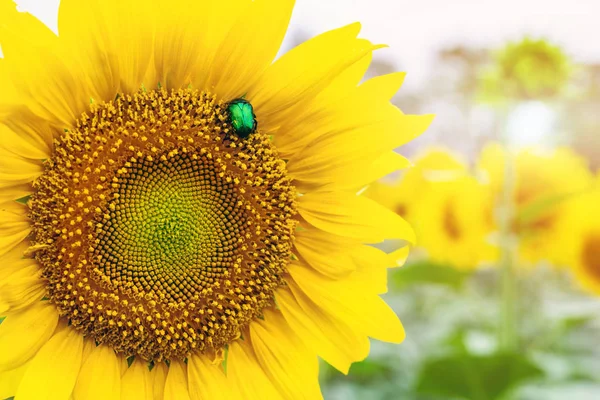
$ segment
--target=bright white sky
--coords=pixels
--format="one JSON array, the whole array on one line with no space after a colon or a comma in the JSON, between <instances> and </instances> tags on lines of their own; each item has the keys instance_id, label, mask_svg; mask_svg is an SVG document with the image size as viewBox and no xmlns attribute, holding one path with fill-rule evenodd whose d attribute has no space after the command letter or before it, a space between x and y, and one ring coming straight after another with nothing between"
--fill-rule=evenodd
<instances>
[{"instance_id":1,"label":"bright white sky","mask_svg":"<svg viewBox=\"0 0 600 400\"><path fill-rule=\"evenodd\" d=\"M600 0L412 0L297 0L290 30L284 47L294 42L297 34L304 39L320 32L356 21L363 22L362 36L374 42L389 44L390 48L377 51L376 57L392 60L398 69L410 72L404 89L417 88L435 67L432 63L435 51L447 45L459 44L485 47L497 46L510 39L517 39L526 34L536 37L545 37L562 45L578 61L600 62L599 28ZM16 0L22 9L30 11L56 31L58 0Z\"/></svg>"}]
</instances>

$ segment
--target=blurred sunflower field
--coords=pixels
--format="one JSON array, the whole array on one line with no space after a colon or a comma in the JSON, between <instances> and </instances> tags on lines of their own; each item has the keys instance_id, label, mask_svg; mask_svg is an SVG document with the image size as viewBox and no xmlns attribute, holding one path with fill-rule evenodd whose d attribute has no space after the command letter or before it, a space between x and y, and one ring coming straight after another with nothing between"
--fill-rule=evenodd
<instances>
[{"instance_id":1,"label":"blurred sunflower field","mask_svg":"<svg viewBox=\"0 0 600 400\"><path fill-rule=\"evenodd\" d=\"M437 129L423 135L409 151L399 151L413 162L412 168L387 177L366 188L364 194L396 212L414 226L418 243L403 267L391 271L386 298L402 320L408 335L401 347L372 342L372 356L352 367L347 377L324 365L321 378L327 399L405 399L426 400L459 399L485 400L500 399L600 399L600 354L597 347L600 329L600 112L600 65L579 62L554 41L541 37L522 35L493 47L452 46L440 48L435 57L438 79L431 79L415 94L393 99L404 109L422 111L434 109L443 110L436 117ZM391 252L399 244L387 241L380 247ZM389 65L381 61L376 72L386 71Z\"/></svg>"}]
</instances>

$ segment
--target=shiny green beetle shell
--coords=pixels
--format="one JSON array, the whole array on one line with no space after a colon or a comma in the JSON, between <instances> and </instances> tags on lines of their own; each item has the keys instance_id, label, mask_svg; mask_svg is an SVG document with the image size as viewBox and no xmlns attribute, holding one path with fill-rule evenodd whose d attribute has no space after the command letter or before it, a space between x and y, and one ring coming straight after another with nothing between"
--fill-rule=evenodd
<instances>
[{"instance_id":1,"label":"shiny green beetle shell","mask_svg":"<svg viewBox=\"0 0 600 400\"><path fill-rule=\"evenodd\" d=\"M246 138L251 134L257 130L257 121L251 104L247 100L240 98L230 101L227 106L229 113L230 122L236 134L241 138Z\"/></svg>"}]
</instances>

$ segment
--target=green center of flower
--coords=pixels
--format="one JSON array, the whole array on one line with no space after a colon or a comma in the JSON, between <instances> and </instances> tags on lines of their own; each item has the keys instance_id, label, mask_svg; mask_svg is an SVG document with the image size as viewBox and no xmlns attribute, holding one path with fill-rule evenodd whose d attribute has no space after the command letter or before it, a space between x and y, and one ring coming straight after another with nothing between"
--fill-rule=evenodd
<instances>
[{"instance_id":1,"label":"green center of flower","mask_svg":"<svg viewBox=\"0 0 600 400\"><path fill-rule=\"evenodd\" d=\"M247 234L247 220L242 204L238 199L233 182L227 182L218 176L214 166L200 159L193 160L188 154L165 154L165 160L142 160L120 170L119 183L114 192L119 195L108 203L109 217L96 228L99 244L95 250L98 264L105 275L111 277L112 285L124 288L134 287L140 292L153 293L174 302L184 301L198 291L212 286L222 277L228 273L228 266L243 260L236 246L238 236Z\"/></svg>"},{"instance_id":2,"label":"green center of flower","mask_svg":"<svg viewBox=\"0 0 600 400\"><path fill-rule=\"evenodd\" d=\"M284 283L283 274L290 259L296 212L296 193L286 174L285 162L280 159L268 136L257 131L245 138L237 136L231 126L226 104L216 102L213 96L189 90L169 92L159 90L118 97L116 101L93 107L79 119L76 129L65 132L56 142L53 156L45 163L45 172L36 182L31 204L36 259L40 262L48 282L48 296L74 328L126 355L137 355L150 360L186 358L191 352L216 352L239 336L244 326L261 314L263 308L274 304L273 291Z\"/></svg>"}]
</instances>

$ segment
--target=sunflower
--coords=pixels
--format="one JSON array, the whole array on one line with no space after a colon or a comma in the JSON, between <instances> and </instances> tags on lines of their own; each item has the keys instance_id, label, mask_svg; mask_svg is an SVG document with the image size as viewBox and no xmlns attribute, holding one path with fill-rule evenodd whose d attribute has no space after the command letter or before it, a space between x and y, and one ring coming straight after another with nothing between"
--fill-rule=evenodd
<instances>
[{"instance_id":1,"label":"sunflower","mask_svg":"<svg viewBox=\"0 0 600 400\"><path fill-rule=\"evenodd\" d=\"M365 195L390 209L414 225L414 208L420 203L420 198L428 189L432 181L452 179L458 175L462 175L466 168L464 161L448 150L440 147L432 147L426 149L415 157L415 162L413 166L404 170L393 177L386 177L370 185L365 192Z\"/></svg>"},{"instance_id":2,"label":"sunflower","mask_svg":"<svg viewBox=\"0 0 600 400\"><path fill-rule=\"evenodd\" d=\"M482 74L481 88L484 99L494 101L506 98L525 100L529 99L552 98L562 93L571 75L572 67L568 57L561 48L543 39L532 39L527 37L518 42L511 42L495 54L494 64Z\"/></svg>"},{"instance_id":3,"label":"sunflower","mask_svg":"<svg viewBox=\"0 0 600 400\"><path fill-rule=\"evenodd\" d=\"M568 148L560 148L550 151L542 151L534 149L522 149L514 156L515 168L515 185L513 199L515 207L515 219L512 224L514 233L520 236L520 254L526 261L535 262L543 260L559 263L564 259L564 247L555 245L561 243L564 233L561 220L566 217L565 208L570 197L583 193L592 186L593 177L584 159ZM489 180L498 203L504 186L504 168L506 156L505 149L497 144L492 144L483 150L479 162L479 166Z\"/></svg>"},{"instance_id":4,"label":"sunflower","mask_svg":"<svg viewBox=\"0 0 600 400\"><path fill-rule=\"evenodd\" d=\"M361 26L354 24L319 35L273 61L286 31L294 3L286 0L173 1L60 1L58 37L29 14L17 12L11 1L0 0L0 42L5 58L0 60L0 196L0 315L6 316L0 327L0 397L72 399L272 399L319 398L318 356L346 374L351 363L367 357L370 337L400 343L405 335L399 319L378 295L386 291L386 270L403 257L406 247L388 255L369 245L391 237L413 242L413 232L402 218L356 193L369 182L407 165L393 150L423 132L432 116L407 116L388 102L405 77L397 72L359 83L377 46L357 37Z\"/></svg>"},{"instance_id":5,"label":"sunflower","mask_svg":"<svg viewBox=\"0 0 600 400\"><path fill-rule=\"evenodd\" d=\"M564 252L565 256L563 262L574 271L576 277L582 287L600 296L600 188L569 201L565 215L561 222L561 229L570 233L565 236L561 246L565 248Z\"/></svg>"},{"instance_id":6,"label":"sunflower","mask_svg":"<svg viewBox=\"0 0 600 400\"><path fill-rule=\"evenodd\" d=\"M491 240L495 229L492 212L493 208L491 192L487 186L480 183L473 177L466 173L451 180L437 181L432 182L429 188L421 197L418 205L415 209L414 222L417 232L417 243L425 249L432 260L442 263L447 263L459 269L473 269L485 263L494 261L497 257L497 250Z\"/></svg>"}]
</instances>

